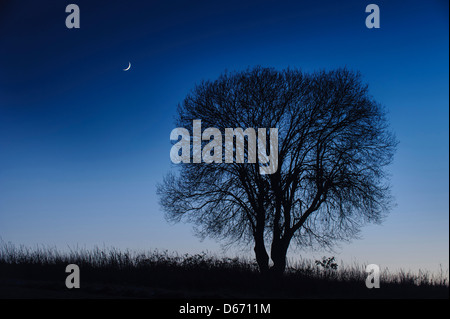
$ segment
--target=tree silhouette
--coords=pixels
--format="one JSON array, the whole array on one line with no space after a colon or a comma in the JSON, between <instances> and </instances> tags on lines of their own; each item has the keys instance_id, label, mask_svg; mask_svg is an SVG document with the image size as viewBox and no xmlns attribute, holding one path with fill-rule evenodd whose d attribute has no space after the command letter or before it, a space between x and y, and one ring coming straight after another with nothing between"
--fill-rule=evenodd
<instances>
[{"instance_id":1,"label":"tree silhouette","mask_svg":"<svg viewBox=\"0 0 450 319\"><path fill-rule=\"evenodd\" d=\"M228 240L232 243L253 243L257 262L261 273L283 274L286 266L286 255L291 242L298 247L330 246L337 241L355 238L361 226L369 222L379 223L390 209L391 199L385 168L392 160L397 142L389 130L383 109L368 93L368 86L363 84L359 73L346 69L340 69L306 74L296 69L277 70L270 68L257 67L240 72L222 74L216 81L204 81L195 87L178 107L177 126L190 130L192 139L192 121L201 119L203 127L214 127L224 132L226 128L278 128L278 168L273 174L260 174L261 163L181 163L179 172L168 174L157 190L163 208L169 221L177 222L182 220L194 223L199 235ZM273 265L269 265L268 247ZM269 150L274 151L272 143Z\"/></svg>"}]
</instances>

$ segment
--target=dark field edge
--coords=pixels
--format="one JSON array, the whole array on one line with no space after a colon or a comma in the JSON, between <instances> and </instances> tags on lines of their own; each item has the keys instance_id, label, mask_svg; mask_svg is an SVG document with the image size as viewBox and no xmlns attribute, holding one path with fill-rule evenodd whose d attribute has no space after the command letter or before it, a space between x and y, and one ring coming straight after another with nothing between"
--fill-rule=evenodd
<instances>
[{"instance_id":1,"label":"dark field edge","mask_svg":"<svg viewBox=\"0 0 450 319\"><path fill-rule=\"evenodd\" d=\"M66 277L70 274L65 273L65 265L16 265L0 264L0 299L159 299L199 300L206 299L256 299L260 300L295 299L449 299L449 287L437 285L415 285L409 282L397 283L382 282L379 289L367 289L364 279L351 278L344 280L306 276L301 274L287 274L279 278L266 278L255 272L222 269L182 268L172 267L136 269L135 268L121 269L80 267L80 288L68 289L65 284Z\"/></svg>"},{"instance_id":2,"label":"dark field edge","mask_svg":"<svg viewBox=\"0 0 450 319\"><path fill-rule=\"evenodd\" d=\"M220 258L206 254L190 255L179 255L160 252L139 253L112 249L74 250L69 253L61 253L52 248L34 249L3 243L0 250L0 299L146 299L171 300L238 299L242 300L255 299L261 300L306 299L449 299L448 280L444 273L437 277L432 277L427 273L417 275L405 272L392 273L381 277L381 289L368 289L365 284L366 274L363 267L357 266L326 269L306 260L290 267L282 277L261 276L253 261L239 258ZM66 266L71 263L78 264L80 271L80 288L68 289L64 283L69 274L65 272Z\"/></svg>"}]
</instances>

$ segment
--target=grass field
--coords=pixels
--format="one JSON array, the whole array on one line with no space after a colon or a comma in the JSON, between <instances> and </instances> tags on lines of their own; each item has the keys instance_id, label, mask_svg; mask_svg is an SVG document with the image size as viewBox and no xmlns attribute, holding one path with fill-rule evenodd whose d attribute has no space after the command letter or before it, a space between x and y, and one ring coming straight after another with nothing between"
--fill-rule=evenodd
<instances>
[{"instance_id":1,"label":"grass field","mask_svg":"<svg viewBox=\"0 0 450 319\"><path fill-rule=\"evenodd\" d=\"M448 270L435 274L424 271L417 273L401 271L393 273L386 269L381 269L380 281L382 286L378 289L368 289L365 284L366 274L364 265L336 265L332 267L326 263L317 263L311 260L302 260L291 264L282 278L269 278L260 276L256 264L250 259L217 257L211 254L181 255L164 251L156 251L139 252L128 250L122 251L112 248L79 249L62 252L50 247L37 247L32 249L24 246L16 246L10 243L0 242L0 298L197 298L318 298L323 299L346 298L449 298ZM80 269L80 289L68 289L65 285L65 280L68 275L65 271L67 264L77 264Z\"/></svg>"}]
</instances>

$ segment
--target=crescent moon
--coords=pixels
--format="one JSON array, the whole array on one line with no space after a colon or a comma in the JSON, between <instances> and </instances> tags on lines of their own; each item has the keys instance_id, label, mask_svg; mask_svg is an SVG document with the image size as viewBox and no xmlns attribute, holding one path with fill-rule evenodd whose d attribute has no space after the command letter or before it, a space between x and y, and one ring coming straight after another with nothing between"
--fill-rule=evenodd
<instances>
[{"instance_id":1,"label":"crescent moon","mask_svg":"<svg viewBox=\"0 0 450 319\"><path fill-rule=\"evenodd\" d=\"M131 64L129 61L129 64L127 68L123 69L123 71L127 71L131 68Z\"/></svg>"}]
</instances>

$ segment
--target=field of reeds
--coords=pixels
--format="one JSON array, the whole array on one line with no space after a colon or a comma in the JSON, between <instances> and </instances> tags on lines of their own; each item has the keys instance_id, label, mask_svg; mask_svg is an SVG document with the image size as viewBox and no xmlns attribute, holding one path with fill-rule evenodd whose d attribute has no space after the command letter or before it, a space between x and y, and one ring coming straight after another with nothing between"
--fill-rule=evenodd
<instances>
[{"instance_id":1,"label":"field of reeds","mask_svg":"<svg viewBox=\"0 0 450 319\"><path fill-rule=\"evenodd\" d=\"M157 250L142 252L110 248L72 249L62 252L55 248L39 246L32 248L0 242L0 298L185 298L323 298L327 299L342 298L449 298L448 270L435 274L425 271L415 273L403 271L392 273L387 269L381 269L380 277L381 287L377 289L368 289L365 284L366 276L365 265L339 265L331 258L315 261L304 259L291 263L282 278L273 278L261 276L253 259L220 257L207 253L191 255L182 255ZM80 289L68 289L65 285L65 280L68 275L64 270L68 264L75 264L80 267Z\"/></svg>"}]
</instances>

